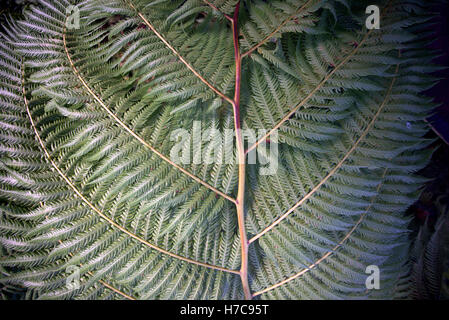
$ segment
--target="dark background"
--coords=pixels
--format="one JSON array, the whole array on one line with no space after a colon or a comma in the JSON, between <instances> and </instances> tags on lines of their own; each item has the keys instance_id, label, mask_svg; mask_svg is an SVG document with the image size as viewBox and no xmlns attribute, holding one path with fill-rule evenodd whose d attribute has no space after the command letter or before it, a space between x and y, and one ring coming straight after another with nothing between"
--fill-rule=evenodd
<instances>
[{"instance_id":1,"label":"dark background","mask_svg":"<svg viewBox=\"0 0 449 320\"><path fill-rule=\"evenodd\" d=\"M436 98L435 101L442 104L441 107L437 108L437 113L430 118L432 124L443 137L446 141L446 143L449 143L449 69L445 69L435 75L443 79L433 88L425 93ZM434 60L436 63L442 66L449 67L449 1L446 0L446 2L432 9L439 13L439 17L434 26L434 30L436 35L436 40L430 47L442 52L442 56Z\"/></svg>"},{"instance_id":2,"label":"dark background","mask_svg":"<svg viewBox=\"0 0 449 320\"><path fill-rule=\"evenodd\" d=\"M433 180L427 184L426 188L420 200L411 208L411 212L416 215L416 223L423 224L427 216L433 223L440 213L435 206L437 201L442 201L449 206L449 103L449 2L447 0L431 9L439 14L431 28L435 35L435 41L429 45L429 49L438 50L442 55L435 59L435 63L446 68L434 74L440 81L431 89L424 93L433 98L436 103L441 105L435 109L434 114L428 118L429 124L434 130L428 134L428 138L437 138L437 141L430 147L437 148L428 167L423 170L421 174Z\"/></svg>"}]
</instances>

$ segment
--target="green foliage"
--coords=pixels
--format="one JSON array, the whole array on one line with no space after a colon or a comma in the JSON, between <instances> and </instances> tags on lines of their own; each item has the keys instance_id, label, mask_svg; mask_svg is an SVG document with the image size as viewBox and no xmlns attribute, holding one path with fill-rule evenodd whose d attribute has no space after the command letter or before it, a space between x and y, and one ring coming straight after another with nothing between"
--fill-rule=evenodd
<instances>
[{"instance_id":1,"label":"green foliage","mask_svg":"<svg viewBox=\"0 0 449 320\"><path fill-rule=\"evenodd\" d=\"M439 209L439 216L434 226L429 226L429 220L427 219L425 224L420 229L416 240L413 246L411 258L412 266L411 279L412 283L410 296L415 299L449 299L448 285L449 261L449 237L447 233L449 226L448 206L443 204L447 199L440 197L442 201L437 201Z\"/></svg>"},{"instance_id":2,"label":"green foliage","mask_svg":"<svg viewBox=\"0 0 449 320\"><path fill-rule=\"evenodd\" d=\"M0 181L0 235L2 284L25 286L29 298L50 299L243 299L242 281L238 271L242 262L241 243L236 209L231 200L237 197L238 165L234 163L190 164L178 169L165 159L176 142L170 139L172 131L181 128L191 132L195 121L201 121L204 128L233 129L232 106L215 91L232 98L235 86L234 48L231 29L224 14L233 15L236 0L221 0L213 2L221 13L199 0L156 1L138 0L87 0L80 2L80 29L66 28L68 0L41 0L26 11L23 20L11 20L0 42ZM430 100L418 94L435 83L427 74L438 68L430 64L433 53L424 49L428 36L424 28L430 16L420 0L377 1L382 10L381 29L368 31L365 27L365 9L372 1L269 1L242 1L239 23L242 58L241 119L244 128L269 130L279 126L279 166L275 175L259 175L260 165L247 165L245 199L245 226L249 239L257 239L249 245L249 286L256 299L292 299L391 298L409 289L402 276L409 272L409 219L403 213L417 197L424 179L414 174L428 161L425 118L433 107ZM380 290L366 290L366 266L379 265L381 272ZM68 266L79 266L81 281L79 288L67 287ZM183 170L202 180L202 185Z\"/></svg>"}]
</instances>

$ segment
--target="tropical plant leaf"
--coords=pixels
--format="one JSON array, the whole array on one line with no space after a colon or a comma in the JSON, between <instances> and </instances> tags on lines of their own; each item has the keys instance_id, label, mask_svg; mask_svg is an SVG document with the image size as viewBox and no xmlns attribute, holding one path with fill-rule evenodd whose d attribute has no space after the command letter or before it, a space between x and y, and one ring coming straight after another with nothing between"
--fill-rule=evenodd
<instances>
[{"instance_id":1,"label":"tropical plant leaf","mask_svg":"<svg viewBox=\"0 0 449 320\"><path fill-rule=\"evenodd\" d=\"M274 1L207 1L87 0L74 3L64 0L43 0L26 10L23 20L11 20L0 44L1 99L0 142L1 199L0 232L2 283L26 287L30 299L220 299L377 298L394 297L406 268L409 248L407 207L416 199L424 179L413 174L424 166L432 151L423 150L430 142L422 137L428 131L424 120L434 105L418 93L433 85L434 80L427 75L433 54L422 49L428 38L423 25L431 17L417 0L381 1L381 29L368 30L365 25L367 1L302 0ZM366 290L366 267L375 264L382 270L380 290ZM68 285L74 266L79 274L79 286ZM70 24L73 9L79 10L79 28ZM189 147L178 162L173 159L180 147ZM253 133L245 144L245 133ZM258 162L249 162L256 154Z\"/></svg>"},{"instance_id":2,"label":"tropical plant leaf","mask_svg":"<svg viewBox=\"0 0 449 320\"><path fill-rule=\"evenodd\" d=\"M448 249L449 239L445 231L449 225L447 205L443 204L447 200L445 196L441 196L435 200L438 216L433 224L429 222L430 218L426 218L424 225L419 228L417 237L412 247L411 255L411 259L412 268L409 277L412 284L409 288L409 296L414 299L421 299L432 300L445 299L445 277L447 272L448 256Z\"/></svg>"}]
</instances>

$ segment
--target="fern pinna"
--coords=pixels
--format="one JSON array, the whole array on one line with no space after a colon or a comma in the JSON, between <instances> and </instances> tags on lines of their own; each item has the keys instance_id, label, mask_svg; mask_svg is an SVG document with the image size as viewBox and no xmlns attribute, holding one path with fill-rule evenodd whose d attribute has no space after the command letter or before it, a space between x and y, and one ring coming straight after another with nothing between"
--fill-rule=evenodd
<instances>
[{"instance_id":1,"label":"fern pinna","mask_svg":"<svg viewBox=\"0 0 449 320\"><path fill-rule=\"evenodd\" d=\"M1 163L0 266L2 285L26 287L28 299L343 299L406 297L409 291L410 264L407 208L416 198L424 179L414 174L428 161L425 117L433 108L431 101L418 93L435 83L427 74L437 69L431 65L432 52L426 52L429 1L405 0L376 1L380 11L380 29L368 29L365 24L368 1L326 0L243 1L151 0L41 0L27 7L21 20L8 19L0 44L1 99L0 144ZM231 132L231 161L194 161L199 152L192 152L193 161L177 162L169 155L180 139L173 139L173 132L180 129L190 134L200 122L203 137L183 142L206 152L226 153L223 143L213 143L213 131ZM368 291L366 270L371 264L380 267L380 288ZM259 157L278 161L274 172L261 174L264 165L247 161L255 150ZM80 279L77 285L67 285L75 267ZM244 135L245 130L263 133L248 140ZM277 152L262 151L276 145Z\"/></svg>"}]
</instances>

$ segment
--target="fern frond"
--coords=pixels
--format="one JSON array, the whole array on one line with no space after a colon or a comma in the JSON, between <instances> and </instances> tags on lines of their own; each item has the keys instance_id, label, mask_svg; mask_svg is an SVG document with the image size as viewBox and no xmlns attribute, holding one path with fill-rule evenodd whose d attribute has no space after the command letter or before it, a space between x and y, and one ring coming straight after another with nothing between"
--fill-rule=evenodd
<instances>
[{"instance_id":1,"label":"fern frond","mask_svg":"<svg viewBox=\"0 0 449 320\"><path fill-rule=\"evenodd\" d=\"M419 1L398 0L382 1L382 29L365 30L365 1L355 4L344 1L244 1L228 0L206 1L89 0L83 1L41 0L25 11L23 20L12 20L0 43L0 202L1 286L26 288L28 298L45 299L231 299L254 298L295 299L386 298L404 290L403 275L407 273L409 218L403 213L416 198L425 179L414 174L429 160L426 119L434 104L419 94L435 82L425 74L433 70L431 53L425 52L419 38L430 15L419 6ZM366 291L366 266L377 265L382 271L381 290ZM274 174L262 175L263 163L248 163L257 148L257 158L277 162ZM75 5L80 11L80 29L68 27L68 6ZM170 155L181 143L190 150L178 164ZM79 287L67 284L74 267L79 274ZM242 130L253 132L245 149ZM279 154L260 149L277 145Z\"/></svg>"}]
</instances>

